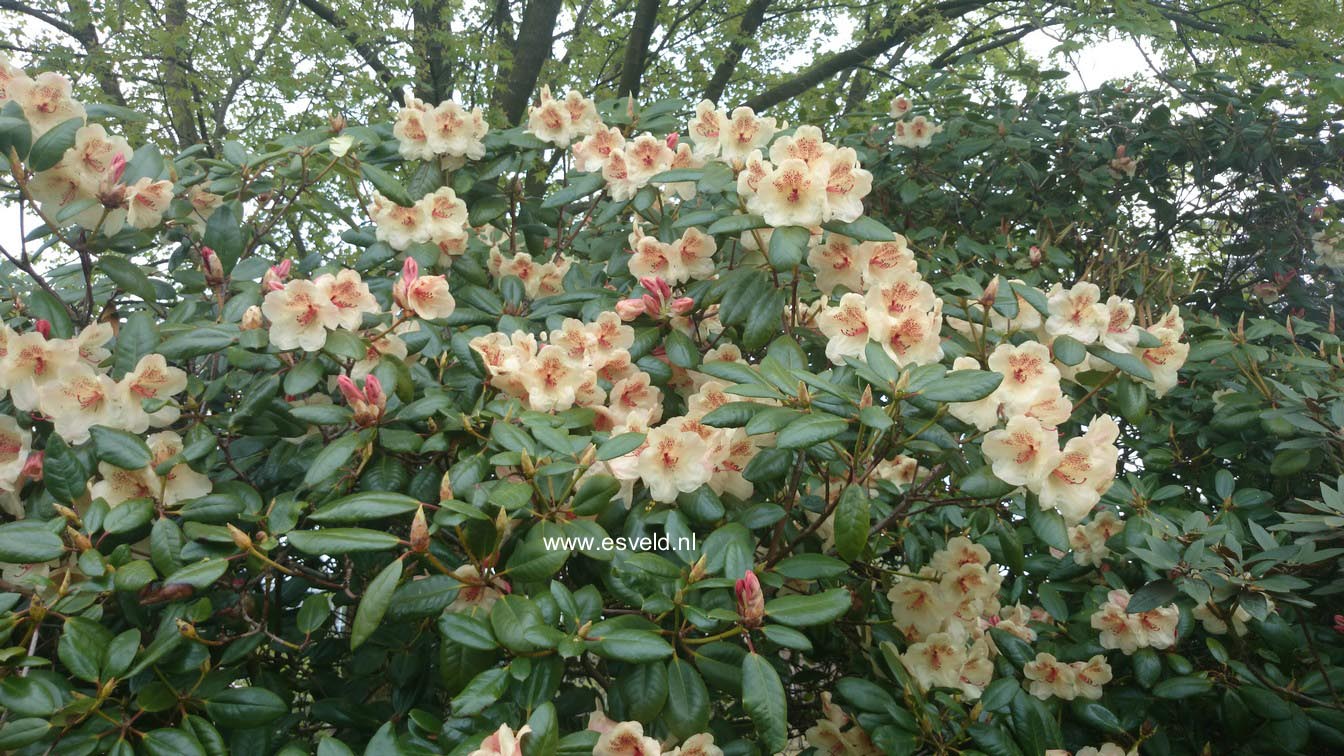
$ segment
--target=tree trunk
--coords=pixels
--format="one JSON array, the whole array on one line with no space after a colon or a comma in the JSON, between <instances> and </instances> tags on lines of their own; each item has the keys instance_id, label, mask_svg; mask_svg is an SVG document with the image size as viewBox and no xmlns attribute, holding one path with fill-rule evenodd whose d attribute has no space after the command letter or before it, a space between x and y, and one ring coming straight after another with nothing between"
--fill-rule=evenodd
<instances>
[{"instance_id":1,"label":"tree trunk","mask_svg":"<svg viewBox=\"0 0 1344 756\"><path fill-rule=\"evenodd\" d=\"M729 44L724 56L717 65L703 94L704 99L716 102L721 98L747 46L763 23L765 13L773 0L752 0L741 19L737 33Z\"/></svg>"},{"instance_id":2,"label":"tree trunk","mask_svg":"<svg viewBox=\"0 0 1344 756\"><path fill-rule=\"evenodd\" d=\"M451 33L448 20L452 12L450 4L444 0L415 0L412 9L414 25L412 35L412 43L417 65L415 88L415 96L433 105L451 98L453 85L452 65L446 56Z\"/></svg>"},{"instance_id":3,"label":"tree trunk","mask_svg":"<svg viewBox=\"0 0 1344 756\"><path fill-rule=\"evenodd\" d=\"M639 95L642 77L646 68L649 44L657 23L657 17L661 4L660 0L639 0L629 38L626 46L617 93L621 97Z\"/></svg>"},{"instance_id":4,"label":"tree trunk","mask_svg":"<svg viewBox=\"0 0 1344 756\"><path fill-rule=\"evenodd\" d=\"M496 90L495 105L504 115L508 125L518 125L530 101L543 65L550 58L555 25L563 0L531 0L525 8L514 48L506 86Z\"/></svg>"},{"instance_id":5,"label":"tree trunk","mask_svg":"<svg viewBox=\"0 0 1344 756\"><path fill-rule=\"evenodd\" d=\"M166 108L177 145L181 149L202 142L202 136L197 127L192 89L187 70L188 42L191 33L187 27L188 13L186 0L168 0L164 7L164 17L168 47L165 52L162 68L164 99Z\"/></svg>"}]
</instances>

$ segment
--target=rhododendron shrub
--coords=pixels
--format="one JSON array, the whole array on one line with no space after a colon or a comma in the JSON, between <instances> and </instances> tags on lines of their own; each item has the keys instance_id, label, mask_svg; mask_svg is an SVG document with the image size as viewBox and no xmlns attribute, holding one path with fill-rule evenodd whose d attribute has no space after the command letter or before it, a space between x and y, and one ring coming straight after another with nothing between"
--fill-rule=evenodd
<instances>
[{"instance_id":1,"label":"rhododendron shrub","mask_svg":"<svg viewBox=\"0 0 1344 756\"><path fill-rule=\"evenodd\" d=\"M1225 321L1178 305L1169 288L1142 285L1154 270L1067 269L1033 247L1010 263L968 254L901 216L894 162L954 149L960 131L904 97L850 126L787 125L743 107L543 95L516 129L488 129L481 108L411 99L383 124L331 126L212 156L128 144L56 74L29 75L6 64L0 139L17 201L43 225L7 257L13 287L0 333L0 564L0 747L22 753L616 754L1191 753L1248 743L1302 752L1341 744L1339 644L1311 581L1335 573L1341 493L1306 473L1339 473L1339 354L1333 319ZM1111 183L1138 175L1119 149L1097 167ZM311 232L311 247L277 244L279 228Z\"/></svg>"}]
</instances>

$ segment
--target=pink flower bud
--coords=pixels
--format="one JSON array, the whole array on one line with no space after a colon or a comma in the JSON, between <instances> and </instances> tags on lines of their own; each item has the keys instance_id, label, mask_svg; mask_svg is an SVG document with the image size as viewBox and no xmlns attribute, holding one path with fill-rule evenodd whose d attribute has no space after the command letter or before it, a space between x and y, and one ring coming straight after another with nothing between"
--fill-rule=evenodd
<instances>
[{"instance_id":1,"label":"pink flower bud","mask_svg":"<svg viewBox=\"0 0 1344 756\"><path fill-rule=\"evenodd\" d=\"M651 294L656 294L659 288L658 285L659 278L650 276L648 277L641 277L639 280L640 285L648 292Z\"/></svg>"},{"instance_id":2,"label":"pink flower bud","mask_svg":"<svg viewBox=\"0 0 1344 756\"><path fill-rule=\"evenodd\" d=\"M349 376L343 375L337 378L338 386L341 392L351 406L365 402L365 394L360 390Z\"/></svg>"},{"instance_id":3,"label":"pink flower bud","mask_svg":"<svg viewBox=\"0 0 1344 756\"><path fill-rule=\"evenodd\" d=\"M694 309L695 303L693 299L689 297L680 297L672 301L671 307L672 311L679 315L685 315Z\"/></svg>"},{"instance_id":4,"label":"pink flower bud","mask_svg":"<svg viewBox=\"0 0 1344 756\"><path fill-rule=\"evenodd\" d=\"M402 272L402 278L408 285L413 282L418 278L418 262L412 257L408 256L404 262Z\"/></svg>"},{"instance_id":5,"label":"pink flower bud","mask_svg":"<svg viewBox=\"0 0 1344 756\"><path fill-rule=\"evenodd\" d=\"M284 281L288 276L293 262L287 259L274 266L271 266L263 276L262 283L262 288L268 291L277 291L284 288Z\"/></svg>"},{"instance_id":6,"label":"pink flower bud","mask_svg":"<svg viewBox=\"0 0 1344 756\"><path fill-rule=\"evenodd\" d=\"M44 451L33 451L28 456L21 470L20 478L36 481L41 480L43 476L44 455Z\"/></svg>"},{"instance_id":7,"label":"pink flower bud","mask_svg":"<svg viewBox=\"0 0 1344 756\"><path fill-rule=\"evenodd\" d=\"M220 259L213 249L204 245L201 249L205 276L208 283L213 284L217 284L223 282L225 276Z\"/></svg>"},{"instance_id":8,"label":"pink flower bud","mask_svg":"<svg viewBox=\"0 0 1344 756\"><path fill-rule=\"evenodd\" d=\"M637 318L641 314L645 312L645 302L641 299L624 299L616 303L616 312L623 321L631 321Z\"/></svg>"},{"instance_id":9,"label":"pink flower bud","mask_svg":"<svg viewBox=\"0 0 1344 756\"><path fill-rule=\"evenodd\" d=\"M117 152L113 157L109 166L109 174L110 184L115 184L120 183L127 167L127 161L123 154Z\"/></svg>"},{"instance_id":10,"label":"pink flower bud","mask_svg":"<svg viewBox=\"0 0 1344 756\"><path fill-rule=\"evenodd\" d=\"M759 627L762 623L764 615L764 600L759 581L752 570L747 570L742 578L736 581L735 588L739 615L742 619L742 623L745 627L752 628Z\"/></svg>"},{"instance_id":11,"label":"pink flower bud","mask_svg":"<svg viewBox=\"0 0 1344 756\"><path fill-rule=\"evenodd\" d=\"M386 396L377 377L371 374L365 378L364 395L367 401L371 404L381 409L386 406Z\"/></svg>"},{"instance_id":12,"label":"pink flower bud","mask_svg":"<svg viewBox=\"0 0 1344 756\"><path fill-rule=\"evenodd\" d=\"M679 140L679 133L673 132L666 137L666 143L669 148L673 150L676 150Z\"/></svg>"},{"instance_id":13,"label":"pink flower bud","mask_svg":"<svg viewBox=\"0 0 1344 756\"><path fill-rule=\"evenodd\" d=\"M1029 254L1029 260L1032 267L1039 267L1043 258L1043 253L1039 246L1034 245L1030 247Z\"/></svg>"},{"instance_id":14,"label":"pink flower bud","mask_svg":"<svg viewBox=\"0 0 1344 756\"><path fill-rule=\"evenodd\" d=\"M41 334L45 338L50 338L51 326L50 320L42 319L38 319L34 325L35 330Z\"/></svg>"},{"instance_id":15,"label":"pink flower bud","mask_svg":"<svg viewBox=\"0 0 1344 756\"><path fill-rule=\"evenodd\" d=\"M652 316L656 316L661 313L662 305L661 301L653 296L647 294L642 297L645 312Z\"/></svg>"}]
</instances>

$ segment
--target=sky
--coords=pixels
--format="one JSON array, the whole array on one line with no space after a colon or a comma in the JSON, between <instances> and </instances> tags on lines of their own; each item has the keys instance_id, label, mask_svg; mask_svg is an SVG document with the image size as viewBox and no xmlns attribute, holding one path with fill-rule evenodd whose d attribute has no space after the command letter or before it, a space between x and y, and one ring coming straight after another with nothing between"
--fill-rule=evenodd
<instances>
[{"instance_id":1,"label":"sky","mask_svg":"<svg viewBox=\"0 0 1344 756\"><path fill-rule=\"evenodd\" d=\"M1071 88L1081 92L1095 88L1105 81L1146 72L1149 67L1131 39L1095 42L1067 59L1053 53L1059 42L1044 31L1033 32L1022 41L1027 53L1043 61L1052 60L1057 67L1070 73L1065 82ZM19 232L19 212L17 206L7 205L0 207L0 245L14 254L21 247L21 236ZM819 39L816 46L800 46L800 54L806 56L797 63L802 66L818 53L842 48L852 33L842 29L829 39ZM41 224L31 213L24 221L29 230ZM801 47L809 48L803 54Z\"/></svg>"}]
</instances>

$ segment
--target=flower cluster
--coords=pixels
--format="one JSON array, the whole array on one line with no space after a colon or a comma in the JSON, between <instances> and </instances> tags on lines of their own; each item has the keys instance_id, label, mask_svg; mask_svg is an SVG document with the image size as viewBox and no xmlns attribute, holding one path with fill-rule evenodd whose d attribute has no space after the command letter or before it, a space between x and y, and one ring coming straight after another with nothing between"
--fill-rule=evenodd
<instances>
[{"instance_id":1,"label":"flower cluster","mask_svg":"<svg viewBox=\"0 0 1344 756\"><path fill-rule=\"evenodd\" d=\"M210 494L212 487L210 478L194 470L185 463L174 464L165 474L156 473L156 467L184 452L184 445L180 435L171 430L149 435L146 441L152 456L150 465L140 469L130 470L118 467L107 462L99 462L98 471L100 479L90 487L90 498L102 499L111 507L135 499L150 499L165 507L173 507L186 501Z\"/></svg>"},{"instance_id":2,"label":"flower cluster","mask_svg":"<svg viewBox=\"0 0 1344 756\"><path fill-rule=\"evenodd\" d=\"M821 697L823 718L805 732L806 742L817 749L817 753L850 756L880 756L883 752L873 741L869 735L849 714L833 703L829 692L822 692Z\"/></svg>"},{"instance_id":3,"label":"flower cluster","mask_svg":"<svg viewBox=\"0 0 1344 756\"><path fill-rule=\"evenodd\" d=\"M496 280L511 276L518 278L523 284L526 295L533 299L562 293L564 279L573 264L573 258L562 254L558 254L540 264L527 252L517 252L508 258L500 251L498 246L493 246L490 250L487 260L488 271Z\"/></svg>"},{"instance_id":4,"label":"flower cluster","mask_svg":"<svg viewBox=\"0 0 1344 756\"><path fill-rule=\"evenodd\" d=\"M444 187L426 195L409 206L398 205L377 192L367 210L375 225L377 238L398 251L404 251L414 244L431 243L438 247L441 255L449 260L465 252L468 240L467 227L467 209L451 187Z\"/></svg>"},{"instance_id":5,"label":"flower cluster","mask_svg":"<svg viewBox=\"0 0 1344 756\"><path fill-rule=\"evenodd\" d=\"M872 190L872 174L861 168L855 150L848 147L837 147L825 141L821 131L813 125L798 126L792 134L778 138L770 146L768 160L763 159L759 151L754 151L746 157L744 170L739 174L737 188L749 211L761 215L771 227L793 226L812 227L831 220L852 222L863 214L862 200Z\"/></svg>"},{"instance_id":6,"label":"flower cluster","mask_svg":"<svg viewBox=\"0 0 1344 756\"><path fill-rule=\"evenodd\" d=\"M102 125L86 123L76 131L74 143L54 166L38 172L27 185L27 189L39 204L44 215L110 236L117 234L128 224L137 229L148 229L160 224L174 197L173 181L141 177L128 185L122 181L134 152L125 138L109 135ZM58 73L44 72L32 78L0 55L0 106L12 101L19 106L35 140L58 125L74 119L85 120L87 116L84 106L73 98L70 79Z\"/></svg>"},{"instance_id":7,"label":"flower cluster","mask_svg":"<svg viewBox=\"0 0 1344 756\"><path fill-rule=\"evenodd\" d=\"M716 246L713 238L693 227L687 228L677 241L669 243L660 242L656 236L645 234L637 222L629 238L632 253L629 263L629 272L638 278L659 278L673 286L691 281L712 278L716 272L714 257Z\"/></svg>"},{"instance_id":8,"label":"flower cluster","mask_svg":"<svg viewBox=\"0 0 1344 756\"><path fill-rule=\"evenodd\" d=\"M818 327L827 338L826 354L836 364L844 364L846 356L865 361L868 342L876 340L891 359L901 367L936 363L943 358L941 331L943 302L919 275L914 259L902 237L890 242L854 246L835 243L833 239L811 258L811 263L837 277L839 284L847 287L857 276L858 290L843 294L837 306L821 305L816 319Z\"/></svg>"},{"instance_id":9,"label":"flower cluster","mask_svg":"<svg viewBox=\"0 0 1344 756\"><path fill-rule=\"evenodd\" d=\"M1095 655L1085 662L1063 663L1052 654L1043 652L1038 654L1034 660L1023 665L1023 675L1029 682L1028 691L1034 696L1043 700L1053 697L1065 700L1080 698L1094 700L1101 699L1103 685L1112 680L1112 670L1103 655Z\"/></svg>"},{"instance_id":10,"label":"flower cluster","mask_svg":"<svg viewBox=\"0 0 1344 756\"><path fill-rule=\"evenodd\" d=\"M1100 566L1109 553L1106 543L1109 539L1123 531L1125 524L1113 513L1107 510L1099 512L1089 523L1071 527L1068 532L1070 545L1075 563L1080 565Z\"/></svg>"},{"instance_id":11,"label":"flower cluster","mask_svg":"<svg viewBox=\"0 0 1344 756\"><path fill-rule=\"evenodd\" d=\"M889 108L891 116L895 121L892 140L894 144L909 148L922 148L930 145L934 135L943 131L943 126L930 121L924 116L916 116L907 121L906 117L910 114L914 104L907 98L899 97L892 100Z\"/></svg>"},{"instance_id":12,"label":"flower cluster","mask_svg":"<svg viewBox=\"0 0 1344 756\"><path fill-rule=\"evenodd\" d=\"M664 751L664 744L657 739L645 734L642 723L631 721L615 722L607 718L600 710L591 715L588 729L599 734L598 740L592 751L593 756L723 756L723 750L716 745L712 733L698 733L684 739L674 748ZM504 724L483 740L477 749L471 752L469 756L522 756L522 738L532 731L527 724L515 732L508 724Z\"/></svg>"},{"instance_id":13,"label":"flower cluster","mask_svg":"<svg viewBox=\"0 0 1344 756\"><path fill-rule=\"evenodd\" d=\"M1172 604L1137 613L1129 613L1126 609L1132 597L1126 590L1116 589L1107 593L1107 601L1092 614L1090 620L1091 627L1100 631L1099 643L1103 648L1120 650L1129 656L1139 649L1149 647L1161 650L1172 647L1177 640L1177 626L1180 616L1179 608Z\"/></svg>"},{"instance_id":14,"label":"flower cluster","mask_svg":"<svg viewBox=\"0 0 1344 756\"><path fill-rule=\"evenodd\" d=\"M543 141L563 148L568 147L578 139L596 133L603 125L594 102L571 89L563 99L554 99L548 86L543 86L540 93L539 104L529 109L526 127L527 131Z\"/></svg>"},{"instance_id":15,"label":"flower cluster","mask_svg":"<svg viewBox=\"0 0 1344 756\"><path fill-rule=\"evenodd\" d=\"M964 537L951 539L916 575L898 577L888 594L895 626L912 643L901 656L902 664L925 690L934 687L960 689L969 699L976 699L991 680L993 648L984 630L999 623L981 618L996 615L1000 610L998 595L1003 576L997 564L991 564L988 550Z\"/></svg>"},{"instance_id":16,"label":"flower cluster","mask_svg":"<svg viewBox=\"0 0 1344 756\"><path fill-rule=\"evenodd\" d=\"M467 109L453 100L446 100L433 107L407 93L405 99L405 107L399 111L392 131L399 144L399 153L406 159L429 160L440 157L443 168L454 170L469 161L483 158L485 151L483 140L488 130L481 108Z\"/></svg>"},{"instance_id":17,"label":"flower cluster","mask_svg":"<svg viewBox=\"0 0 1344 756\"><path fill-rule=\"evenodd\" d=\"M291 267L288 260L270 269L264 283L268 291L259 309L270 322L269 337L271 344L282 350L302 349L309 352L320 351L326 343L328 330L344 329L354 331L361 327L364 314L376 314L381 311L378 303L357 272L345 269L333 274L324 274L313 280L297 279L283 282Z\"/></svg>"},{"instance_id":18,"label":"flower cluster","mask_svg":"<svg viewBox=\"0 0 1344 756\"><path fill-rule=\"evenodd\" d=\"M187 387L187 373L169 365L161 354L148 354L141 357L136 366L119 380L113 381L102 364L111 354L105 347L114 335L112 325L101 323L89 326L72 339L48 338L49 326L41 320L34 331L18 333L0 324L0 390L7 391L15 408L23 412L39 412L51 421L56 432L73 445L89 440L91 426L98 425L139 434L150 428L166 427L177 420L181 411L169 401ZM0 447L0 462L13 463L13 449Z\"/></svg>"},{"instance_id":19,"label":"flower cluster","mask_svg":"<svg viewBox=\"0 0 1344 756\"><path fill-rule=\"evenodd\" d=\"M688 145L679 143L675 134L663 140L647 133L626 142L615 128L598 132L574 147L575 154L585 166L601 171L612 199L619 202L631 199L657 175L668 170L701 167L704 161L695 156ZM695 187L693 182L675 182L664 187L665 192L687 199L694 197ZM598 155L604 155L599 166L594 166Z\"/></svg>"}]
</instances>

